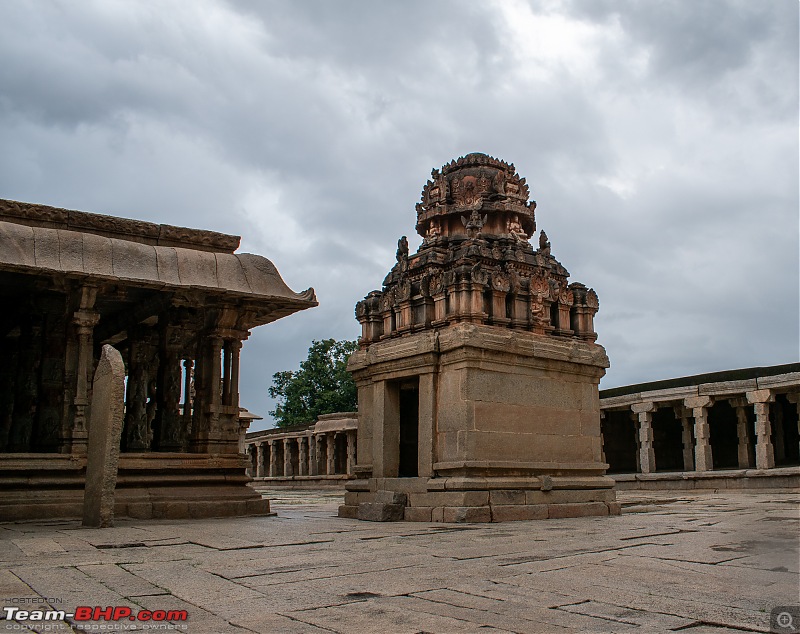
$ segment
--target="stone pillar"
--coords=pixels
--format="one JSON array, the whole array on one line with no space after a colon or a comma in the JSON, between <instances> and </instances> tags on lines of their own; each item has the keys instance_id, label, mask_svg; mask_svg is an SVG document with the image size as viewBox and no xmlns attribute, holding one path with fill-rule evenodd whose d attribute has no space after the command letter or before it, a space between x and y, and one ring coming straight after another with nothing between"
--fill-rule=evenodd
<instances>
[{"instance_id":1,"label":"stone pillar","mask_svg":"<svg viewBox=\"0 0 800 634\"><path fill-rule=\"evenodd\" d=\"M77 357L76 388L74 402L74 423L72 431L72 453L82 454L86 452L87 434L87 427L86 422L88 414L87 409L89 405L89 378L92 371L93 343L93 331L100 318L99 314L93 310L97 292L95 287L84 286L80 290L80 309L74 313L73 320L78 340Z\"/></svg>"},{"instance_id":2,"label":"stone pillar","mask_svg":"<svg viewBox=\"0 0 800 634\"><path fill-rule=\"evenodd\" d=\"M208 391L209 413L209 435L216 440L220 440L219 418L219 414L221 402L221 355L223 340L217 336L211 336L209 339L209 350L210 348L209 361L210 365L209 372L209 384L205 386Z\"/></svg>"},{"instance_id":3,"label":"stone pillar","mask_svg":"<svg viewBox=\"0 0 800 634\"><path fill-rule=\"evenodd\" d=\"M123 415L125 391L125 367L120 353L107 343L102 349L101 356L94 376L91 415L91 423L89 427L86 478L83 507L83 526L99 528L112 526L114 515L114 496L117 477L120 445L123 423Z\"/></svg>"},{"instance_id":4,"label":"stone pillar","mask_svg":"<svg viewBox=\"0 0 800 634\"><path fill-rule=\"evenodd\" d=\"M772 426L775 464L784 464L786 456L786 451L784 433L784 426L783 408L777 403L773 408L774 424Z\"/></svg>"},{"instance_id":5,"label":"stone pillar","mask_svg":"<svg viewBox=\"0 0 800 634\"><path fill-rule=\"evenodd\" d=\"M694 418L695 446L695 471L707 471L713 469L713 458L710 443L710 438L709 427L707 419L707 409L711 406L713 402L711 398L706 396L684 398L684 405L692 410L692 414Z\"/></svg>"},{"instance_id":6,"label":"stone pillar","mask_svg":"<svg viewBox=\"0 0 800 634\"><path fill-rule=\"evenodd\" d=\"M356 462L356 436L355 432L346 432L347 446L347 467L346 471L347 475L353 475Z\"/></svg>"},{"instance_id":7,"label":"stone pillar","mask_svg":"<svg viewBox=\"0 0 800 634\"><path fill-rule=\"evenodd\" d=\"M255 477L264 477L264 443L259 441L256 445L256 468Z\"/></svg>"},{"instance_id":8,"label":"stone pillar","mask_svg":"<svg viewBox=\"0 0 800 634\"><path fill-rule=\"evenodd\" d=\"M297 439L298 445L298 452L299 456L298 465L298 475L303 476L308 475L308 466L307 437L300 437Z\"/></svg>"},{"instance_id":9,"label":"stone pillar","mask_svg":"<svg viewBox=\"0 0 800 634\"><path fill-rule=\"evenodd\" d=\"M769 403L774 401L774 397L768 389L746 392L747 399L749 403L753 404L756 417L755 428L757 441L756 444L756 468L761 469L769 469L775 466L774 448L771 441L771 426L769 418Z\"/></svg>"},{"instance_id":10,"label":"stone pillar","mask_svg":"<svg viewBox=\"0 0 800 634\"><path fill-rule=\"evenodd\" d=\"M630 419L634 424L634 434L636 446L635 457L635 464L636 472L641 472L641 448L639 428L638 421L638 416L632 412L629 412Z\"/></svg>"},{"instance_id":11,"label":"stone pillar","mask_svg":"<svg viewBox=\"0 0 800 634\"><path fill-rule=\"evenodd\" d=\"M270 450L269 459L269 477L278 477L278 468L276 446L277 441L271 440L268 442Z\"/></svg>"},{"instance_id":12,"label":"stone pillar","mask_svg":"<svg viewBox=\"0 0 800 634\"><path fill-rule=\"evenodd\" d=\"M182 410L182 424L181 436L184 446L187 448L191 432L193 401L192 394L194 363L194 359L184 359L183 363L184 371L184 400Z\"/></svg>"},{"instance_id":13,"label":"stone pillar","mask_svg":"<svg viewBox=\"0 0 800 634\"><path fill-rule=\"evenodd\" d=\"M601 433L600 440L601 458L601 462L607 464L605 449L605 435L603 431L604 426L603 424L605 420L606 416L605 410L601 410L600 415L601 427L600 425Z\"/></svg>"},{"instance_id":14,"label":"stone pillar","mask_svg":"<svg viewBox=\"0 0 800 634\"><path fill-rule=\"evenodd\" d=\"M179 451L183 446L184 438L181 438L182 421L179 417L179 409L181 386L181 358L185 344L182 328L178 325L166 324L160 328L159 359L156 394L157 400L156 420L155 427L158 431L156 442L158 449L162 451Z\"/></svg>"},{"instance_id":15,"label":"stone pillar","mask_svg":"<svg viewBox=\"0 0 800 634\"><path fill-rule=\"evenodd\" d=\"M319 475L318 460L318 439L316 435L312 433L308 438L309 444L309 475L314 476Z\"/></svg>"},{"instance_id":16,"label":"stone pillar","mask_svg":"<svg viewBox=\"0 0 800 634\"><path fill-rule=\"evenodd\" d=\"M232 351L232 358L230 367L231 371L230 388L230 405L238 409L239 405L239 376L240 354L243 343L243 340L235 339L230 342L230 346Z\"/></svg>"},{"instance_id":17,"label":"stone pillar","mask_svg":"<svg viewBox=\"0 0 800 634\"><path fill-rule=\"evenodd\" d=\"M327 446L327 460L326 471L327 475L335 475L335 434L330 432L325 435Z\"/></svg>"},{"instance_id":18,"label":"stone pillar","mask_svg":"<svg viewBox=\"0 0 800 634\"><path fill-rule=\"evenodd\" d=\"M797 410L798 418L798 433L800 436L800 393L789 393L786 395L789 402L795 404Z\"/></svg>"},{"instance_id":19,"label":"stone pillar","mask_svg":"<svg viewBox=\"0 0 800 634\"><path fill-rule=\"evenodd\" d=\"M738 467L743 469L752 468L755 463L752 447L748 437L746 408L748 404L746 398L730 399L730 404L735 408L737 420L738 454Z\"/></svg>"},{"instance_id":20,"label":"stone pillar","mask_svg":"<svg viewBox=\"0 0 800 634\"><path fill-rule=\"evenodd\" d=\"M691 427L689 421L689 412L681 405L673 407L676 418L680 419L682 430L683 464L684 471L694 471L694 458L692 438Z\"/></svg>"},{"instance_id":21,"label":"stone pillar","mask_svg":"<svg viewBox=\"0 0 800 634\"><path fill-rule=\"evenodd\" d=\"M292 476L291 452L290 445L291 440L289 438L285 438L282 440L283 444L283 476L286 477Z\"/></svg>"},{"instance_id":22,"label":"stone pillar","mask_svg":"<svg viewBox=\"0 0 800 634\"><path fill-rule=\"evenodd\" d=\"M222 390L222 402L225 406L230 404L231 386L231 363L232 359L231 348L231 340L225 340L223 345Z\"/></svg>"},{"instance_id":23,"label":"stone pillar","mask_svg":"<svg viewBox=\"0 0 800 634\"><path fill-rule=\"evenodd\" d=\"M128 364L128 374L124 429L126 451L141 451L149 449L149 435L147 415L147 385L148 381L147 364L149 357L149 347L146 343L139 340L133 340L130 346Z\"/></svg>"},{"instance_id":24,"label":"stone pillar","mask_svg":"<svg viewBox=\"0 0 800 634\"><path fill-rule=\"evenodd\" d=\"M632 411L638 415L640 469L642 473L650 473L656 470L655 456L653 447L652 414L656 409L655 403L649 402L644 402L631 405Z\"/></svg>"}]
</instances>

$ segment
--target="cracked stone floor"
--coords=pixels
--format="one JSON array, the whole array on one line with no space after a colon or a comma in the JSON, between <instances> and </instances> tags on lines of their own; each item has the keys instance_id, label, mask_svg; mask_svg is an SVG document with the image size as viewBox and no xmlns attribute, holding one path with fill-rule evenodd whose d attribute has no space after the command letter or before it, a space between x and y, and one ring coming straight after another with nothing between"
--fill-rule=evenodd
<instances>
[{"instance_id":1,"label":"cracked stone floor","mask_svg":"<svg viewBox=\"0 0 800 634\"><path fill-rule=\"evenodd\" d=\"M471 525L402 523L380 524L335 518L341 492L329 491L269 491L277 517L188 521L120 520L112 529L84 529L69 521L0 523L0 606L29 606L18 599L44 599L68 613L77 606L127 606L134 610L187 610L190 619L184 624L176 623L171 630L195 633L255 632L264 633L342 633L637 632L680 632L699 634L770 631L769 614L774 606L799 604L798 548L800 493L622 492L623 516ZM93 631L157 630L169 624L95 621ZM27 625L34 631L85 631L92 626L70 620ZM0 620L0 631L28 631L20 623Z\"/></svg>"}]
</instances>

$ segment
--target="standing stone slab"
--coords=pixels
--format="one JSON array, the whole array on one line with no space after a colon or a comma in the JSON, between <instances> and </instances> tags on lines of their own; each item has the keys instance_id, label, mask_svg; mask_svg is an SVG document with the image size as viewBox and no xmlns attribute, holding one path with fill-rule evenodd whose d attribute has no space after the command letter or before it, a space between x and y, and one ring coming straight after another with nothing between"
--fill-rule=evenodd
<instances>
[{"instance_id":1,"label":"standing stone slab","mask_svg":"<svg viewBox=\"0 0 800 634\"><path fill-rule=\"evenodd\" d=\"M89 527L109 527L113 525L114 507L114 496L118 467L120 443L123 424L125 370L121 355L114 347L105 344L94 377L88 440L87 468L83 512L83 525Z\"/></svg>"}]
</instances>

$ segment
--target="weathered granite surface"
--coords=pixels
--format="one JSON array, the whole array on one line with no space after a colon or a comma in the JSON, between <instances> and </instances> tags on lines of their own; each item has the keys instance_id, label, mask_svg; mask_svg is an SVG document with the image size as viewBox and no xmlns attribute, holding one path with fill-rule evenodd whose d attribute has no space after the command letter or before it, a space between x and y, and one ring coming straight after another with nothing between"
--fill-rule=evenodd
<instances>
[{"instance_id":1,"label":"weathered granite surface","mask_svg":"<svg viewBox=\"0 0 800 634\"><path fill-rule=\"evenodd\" d=\"M94 376L91 414L88 435L87 467L83 511L83 526L99 528L112 526L114 517L114 499L119 459L120 441L123 427L125 380L125 368L120 352L106 343L102 349L100 359Z\"/></svg>"},{"instance_id":2,"label":"weathered granite surface","mask_svg":"<svg viewBox=\"0 0 800 634\"><path fill-rule=\"evenodd\" d=\"M185 609L190 615L185 630L193 634L234 632L339 633L603 632L720 634L742 632L769 632L769 613L774 606L798 603L798 494L662 492L620 492L626 512L617 517L568 519L488 525L427 524L378 524L334 517L342 493L275 490L271 494L278 517L183 521L119 520L113 529L84 529L76 522L0 523L0 601L47 599L52 606L69 610L78 605L129 606L134 610ZM49 631L76 632L67 624L48 623ZM0 631L19 631L19 625L0 621Z\"/></svg>"}]
</instances>

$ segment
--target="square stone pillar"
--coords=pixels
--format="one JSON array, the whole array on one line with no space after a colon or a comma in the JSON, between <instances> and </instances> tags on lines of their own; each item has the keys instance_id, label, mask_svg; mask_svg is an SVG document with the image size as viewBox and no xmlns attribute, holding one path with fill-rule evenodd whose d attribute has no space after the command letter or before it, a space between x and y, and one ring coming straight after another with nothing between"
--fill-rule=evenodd
<instances>
[{"instance_id":1,"label":"square stone pillar","mask_svg":"<svg viewBox=\"0 0 800 634\"><path fill-rule=\"evenodd\" d=\"M603 430L606 414L605 410L600 410L601 430L601 460L603 463L607 463L605 449L606 441L605 434Z\"/></svg>"},{"instance_id":2,"label":"square stone pillar","mask_svg":"<svg viewBox=\"0 0 800 634\"><path fill-rule=\"evenodd\" d=\"M325 437L327 445L327 460L326 471L327 475L335 475L335 437L334 433L326 433Z\"/></svg>"},{"instance_id":3,"label":"square stone pillar","mask_svg":"<svg viewBox=\"0 0 800 634\"><path fill-rule=\"evenodd\" d=\"M769 389L747 392L746 396L749 403L753 404L756 417L755 428L757 440L756 443L756 469L769 469L775 466L774 448L771 439L771 426L769 418L769 403L774 402L774 398Z\"/></svg>"},{"instance_id":4,"label":"square stone pillar","mask_svg":"<svg viewBox=\"0 0 800 634\"><path fill-rule=\"evenodd\" d=\"M434 477L432 465L435 461L435 439L436 431L435 427L436 397L435 375L432 373L419 375L418 443L418 477ZM398 425L398 443L399 441L399 423Z\"/></svg>"},{"instance_id":5,"label":"square stone pillar","mask_svg":"<svg viewBox=\"0 0 800 634\"><path fill-rule=\"evenodd\" d=\"M632 411L638 415L639 443L639 456L640 468L642 473L650 473L656 471L656 465L653 444L652 417L656 407L654 403L650 402L644 402L631 405Z\"/></svg>"},{"instance_id":6,"label":"square stone pillar","mask_svg":"<svg viewBox=\"0 0 800 634\"><path fill-rule=\"evenodd\" d=\"M347 475L353 475L356 462L356 436L355 432L346 432L347 444Z\"/></svg>"},{"instance_id":7,"label":"square stone pillar","mask_svg":"<svg viewBox=\"0 0 800 634\"><path fill-rule=\"evenodd\" d=\"M373 387L373 411L375 415L373 434L373 477L386 478L397 477L399 470L400 414L399 401L399 390L390 388L385 381L377 381Z\"/></svg>"},{"instance_id":8,"label":"square stone pillar","mask_svg":"<svg viewBox=\"0 0 800 634\"><path fill-rule=\"evenodd\" d=\"M292 471L291 456L291 450L290 446L291 440L286 437L283 441L283 476L288 477L294 475Z\"/></svg>"},{"instance_id":9,"label":"square stone pillar","mask_svg":"<svg viewBox=\"0 0 800 634\"><path fill-rule=\"evenodd\" d=\"M738 454L738 467L744 469L755 467L755 459L752 446L749 441L747 429L747 419L746 408L748 405L746 398L729 399L730 404L735 408L737 420Z\"/></svg>"},{"instance_id":10,"label":"square stone pillar","mask_svg":"<svg viewBox=\"0 0 800 634\"><path fill-rule=\"evenodd\" d=\"M309 443L309 475L314 476L319 475L318 460L318 439L317 435L313 434L308 437Z\"/></svg>"},{"instance_id":11,"label":"square stone pillar","mask_svg":"<svg viewBox=\"0 0 800 634\"><path fill-rule=\"evenodd\" d=\"M638 420L638 416L632 412L629 412L629 416L630 420L634 423L634 434L636 446L635 458L635 462L636 472L641 472L641 446L639 429Z\"/></svg>"},{"instance_id":12,"label":"square stone pillar","mask_svg":"<svg viewBox=\"0 0 800 634\"><path fill-rule=\"evenodd\" d=\"M684 398L684 405L692 410L692 414L694 419L695 445L695 471L707 471L713 469L713 461L712 450L710 444L710 432L707 418L708 414L707 409L711 406L713 402L711 398L706 396Z\"/></svg>"},{"instance_id":13,"label":"square stone pillar","mask_svg":"<svg viewBox=\"0 0 800 634\"><path fill-rule=\"evenodd\" d=\"M256 445L256 477L264 477L264 443L259 441Z\"/></svg>"},{"instance_id":14,"label":"square stone pillar","mask_svg":"<svg viewBox=\"0 0 800 634\"><path fill-rule=\"evenodd\" d=\"M276 451L276 442L275 440L268 441L270 448L269 477L278 477L278 467Z\"/></svg>"},{"instance_id":15,"label":"square stone pillar","mask_svg":"<svg viewBox=\"0 0 800 634\"><path fill-rule=\"evenodd\" d=\"M301 437L297 439L298 445L298 452L299 456L298 467L299 474L297 475L304 476L308 475L308 463L307 438Z\"/></svg>"},{"instance_id":16,"label":"square stone pillar","mask_svg":"<svg viewBox=\"0 0 800 634\"><path fill-rule=\"evenodd\" d=\"M681 405L674 407L675 417L681 421L683 454L683 467L684 471L690 471L694 470L694 458L692 437L691 428L689 421L690 413Z\"/></svg>"}]
</instances>

